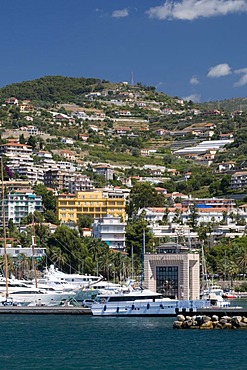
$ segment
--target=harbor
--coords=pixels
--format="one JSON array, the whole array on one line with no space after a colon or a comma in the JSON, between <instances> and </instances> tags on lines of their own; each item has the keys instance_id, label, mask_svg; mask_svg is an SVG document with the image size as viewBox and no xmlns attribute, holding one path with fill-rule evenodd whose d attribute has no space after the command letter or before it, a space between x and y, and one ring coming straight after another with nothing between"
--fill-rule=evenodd
<instances>
[{"instance_id":1,"label":"harbor","mask_svg":"<svg viewBox=\"0 0 247 370\"><path fill-rule=\"evenodd\" d=\"M127 316L144 317L148 316L153 317L175 317L178 315L194 315L192 314L210 316L216 315L220 318L224 316L240 316L247 317L247 299L239 300L237 305L232 305L228 307L217 307L199 308L193 311L189 309L183 309L175 308L175 311L157 312L157 311L149 313L145 312L139 313L140 309L134 310L133 306L133 313L123 313L119 312L119 307L116 307L114 313L110 308L110 314L98 314L94 316L121 316L119 317ZM88 307L83 307L79 305L66 305L61 306L14 306L10 305L4 306L0 306L0 315L68 315L93 316L92 309ZM107 307L105 311L103 306L103 312L107 311ZM243 303L243 307L238 305Z\"/></svg>"}]
</instances>

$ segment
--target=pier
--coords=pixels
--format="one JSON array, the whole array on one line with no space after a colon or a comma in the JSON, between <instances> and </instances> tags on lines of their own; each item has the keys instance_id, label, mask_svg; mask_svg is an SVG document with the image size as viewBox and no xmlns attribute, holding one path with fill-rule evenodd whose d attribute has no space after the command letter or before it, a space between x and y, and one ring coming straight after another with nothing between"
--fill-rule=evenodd
<instances>
[{"instance_id":1,"label":"pier","mask_svg":"<svg viewBox=\"0 0 247 370\"><path fill-rule=\"evenodd\" d=\"M20 306L7 306L3 307L0 307L0 314L20 314L27 315L25 314L48 315L91 315L91 310L92 309L88 308L73 306L51 306L53 307L45 306L28 306L24 307Z\"/></svg>"}]
</instances>

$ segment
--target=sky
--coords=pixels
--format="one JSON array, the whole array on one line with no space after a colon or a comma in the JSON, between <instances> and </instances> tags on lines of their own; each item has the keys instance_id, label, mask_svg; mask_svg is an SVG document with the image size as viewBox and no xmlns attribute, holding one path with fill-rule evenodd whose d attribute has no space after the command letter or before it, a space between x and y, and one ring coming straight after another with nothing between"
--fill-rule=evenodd
<instances>
[{"instance_id":1,"label":"sky","mask_svg":"<svg viewBox=\"0 0 247 370\"><path fill-rule=\"evenodd\" d=\"M157 91L161 91L169 95L197 102L213 101L239 97L247 97L247 58L245 37L247 33L247 0L74 0L0 0L0 87L17 82L36 79L44 76L55 75L74 77L93 77L115 82L127 81L156 87Z\"/></svg>"}]
</instances>

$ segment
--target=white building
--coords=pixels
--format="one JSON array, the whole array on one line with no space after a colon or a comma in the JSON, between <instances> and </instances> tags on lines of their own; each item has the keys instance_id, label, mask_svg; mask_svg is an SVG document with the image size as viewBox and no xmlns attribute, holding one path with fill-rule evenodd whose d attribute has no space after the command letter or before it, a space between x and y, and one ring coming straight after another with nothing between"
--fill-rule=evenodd
<instances>
[{"instance_id":1,"label":"white building","mask_svg":"<svg viewBox=\"0 0 247 370\"><path fill-rule=\"evenodd\" d=\"M247 171L238 171L240 172L235 172L232 176L230 181L230 185L231 189L238 189L245 188L247 185Z\"/></svg>"},{"instance_id":2,"label":"white building","mask_svg":"<svg viewBox=\"0 0 247 370\"><path fill-rule=\"evenodd\" d=\"M75 194L76 192L81 191L89 191L94 189L94 187L91 180L88 176L79 174L76 175L71 177L69 181L68 188L69 193Z\"/></svg>"},{"instance_id":3,"label":"white building","mask_svg":"<svg viewBox=\"0 0 247 370\"><path fill-rule=\"evenodd\" d=\"M15 155L23 154L26 155L31 155L32 153L32 147L28 145L14 142L8 142L8 143L0 145L0 153L6 154L7 153L11 153Z\"/></svg>"},{"instance_id":4,"label":"white building","mask_svg":"<svg viewBox=\"0 0 247 370\"><path fill-rule=\"evenodd\" d=\"M108 216L99 219L95 219L92 230L92 234L94 238L99 238L107 244L110 248L122 251L125 249L125 231L126 223L121 221L120 217Z\"/></svg>"},{"instance_id":5,"label":"white building","mask_svg":"<svg viewBox=\"0 0 247 370\"><path fill-rule=\"evenodd\" d=\"M18 246L16 247L12 247L7 245L6 251L8 255L9 255L14 258L19 256L19 255L23 254L27 257L32 258L30 257L41 258L45 256L46 256L46 250L47 249L38 247L40 248L35 247L34 250L34 255L32 248ZM4 254L4 248L2 247L0 247L0 256L3 256Z\"/></svg>"},{"instance_id":6,"label":"white building","mask_svg":"<svg viewBox=\"0 0 247 370\"><path fill-rule=\"evenodd\" d=\"M74 143L74 141L70 138L62 138L61 140L61 144L62 143L70 145L73 145Z\"/></svg>"},{"instance_id":7,"label":"white building","mask_svg":"<svg viewBox=\"0 0 247 370\"><path fill-rule=\"evenodd\" d=\"M12 219L14 223L19 224L21 220L25 217L27 217L30 213L34 213L36 211L43 212L42 200L42 196L37 196L33 191L28 189L29 190L21 190L8 194L4 202L5 204L5 213L6 221ZM0 217L2 223L2 211ZM1 210L1 205L0 208Z\"/></svg>"}]
</instances>

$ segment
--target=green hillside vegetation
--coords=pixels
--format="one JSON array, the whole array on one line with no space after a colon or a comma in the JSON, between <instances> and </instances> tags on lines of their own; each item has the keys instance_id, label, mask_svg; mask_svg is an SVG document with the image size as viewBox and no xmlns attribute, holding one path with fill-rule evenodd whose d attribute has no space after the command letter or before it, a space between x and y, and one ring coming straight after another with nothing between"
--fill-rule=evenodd
<instances>
[{"instance_id":1,"label":"green hillside vegetation","mask_svg":"<svg viewBox=\"0 0 247 370\"><path fill-rule=\"evenodd\" d=\"M85 99L85 95L94 92L101 92L104 90L108 97L103 96L99 97L102 102L113 99L117 96L119 91L131 91L140 95L141 99L157 101L171 108L180 108L176 98L171 97L163 93L157 92L155 91L155 87L142 85L140 82L135 85L131 85L122 83L113 83L103 80L95 78L52 76L45 76L38 79L14 83L6 86L0 89L0 99L4 100L10 97L14 97L21 100L29 99L33 102L44 102L56 104L67 103L72 103L81 104L82 101L89 101L89 106L94 106L99 108L97 101L91 104L89 100ZM143 111L138 109L138 107L131 108L135 110L138 117L140 112L143 117ZM108 113L110 113L111 108L108 105ZM151 112L149 109L145 114Z\"/></svg>"},{"instance_id":2,"label":"green hillside vegetation","mask_svg":"<svg viewBox=\"0 0 247 370\"><path fill-rule=\"evenodd\" d=\"M207 102L199 105L204 109L208 109L211 110L215 109L219 109L227 111L247 111L247 98L234 98L230 99L224 99L226 100Z\"/></svg>"},{"instance_id":3,"label":"green hillside vegetation","mask_svg":"<svg viewBox=\"0 0 247 370\"><path fill-rule=\"evenodd\" d=\"M69 102L75 102L83 94L92 92L95 89L100 92L104 87L102 80L94 78L79 78L56 76L46 76L39 79L8 85L0 90L0 99L5 99L12 96L20 100L29 99L33 101L44 101L56 103Z\"/></svg>"}]
</instances>

